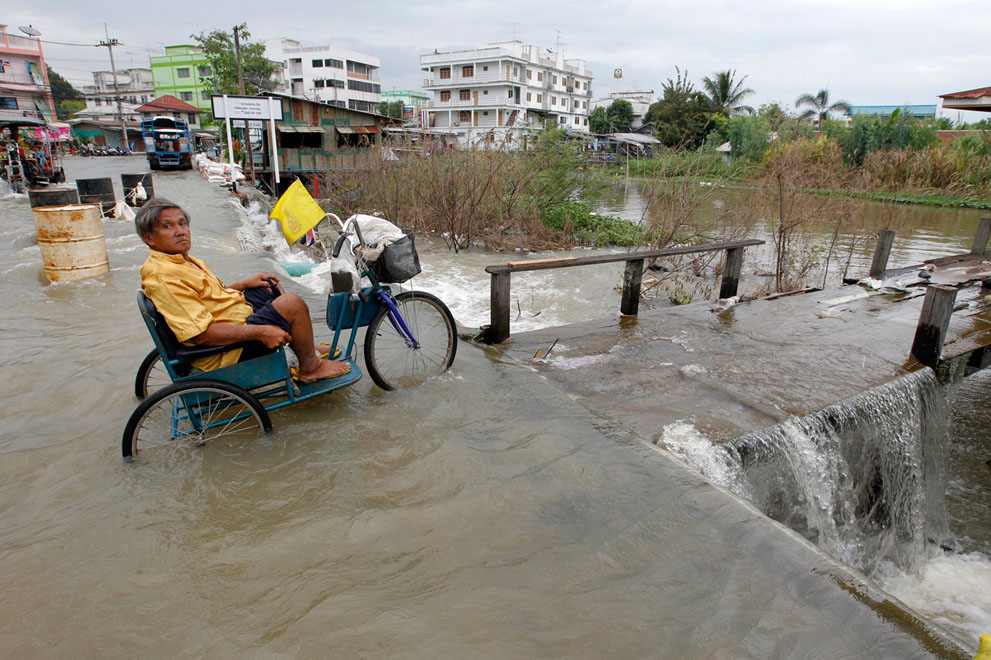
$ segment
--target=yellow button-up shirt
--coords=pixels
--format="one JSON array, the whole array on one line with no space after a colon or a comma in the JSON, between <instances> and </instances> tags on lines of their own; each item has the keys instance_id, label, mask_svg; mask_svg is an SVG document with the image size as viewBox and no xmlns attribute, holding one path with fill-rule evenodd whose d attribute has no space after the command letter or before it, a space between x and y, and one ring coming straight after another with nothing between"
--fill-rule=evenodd
<instances>
[{"instance_id":1,"label":"yellow button-up shirt","mask_svg":"<svg viewBox=\"0 0 991 660\"><path fill-rule=\"evenodd\" d=\"M201 334L214 322L243 325L253 311L241 292L225 287L203 262L190 256L186 260L182 254L169 254L149 249L149 256L140 271L142 278L142 288L163 316L178 340L189 346L196 345L188 340ZM235 364L240 357L241 348L195 360L193 366L206 371Z\"/></svg>"}]
</instances>

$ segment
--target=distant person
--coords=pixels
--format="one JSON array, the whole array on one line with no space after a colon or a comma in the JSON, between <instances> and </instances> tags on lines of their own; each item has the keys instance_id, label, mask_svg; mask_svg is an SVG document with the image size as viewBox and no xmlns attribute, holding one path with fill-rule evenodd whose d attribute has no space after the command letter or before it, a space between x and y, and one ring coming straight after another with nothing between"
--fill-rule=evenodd
<instances>
[{"instance_id":1,"label":"distant person","mask_svg":"<svg viewBox=\"0 0 991 660\"><path fill-rule=\"evenodd\" d=\"M306 383L319 379L340 376L350 371L350 364L319 358L317 352L328 353L332 347L325 344L314 345L312 324L306 303L298 295L282 292L276 297L269 287L269 280L278 285L278 278L264 272L225 287L203 262L188 254L191 244L188 214L178 205L160 197L154 197L139 210L135 219L136 232L149 247L149 256L141 269L143 291L155 305L179 341L196 345L223 346L245 341L259 341L267 350L236 349L194 361L192 366L208 371L260 356L288 344L300 360L299 380Z\"/></svg>"}]
</instances>

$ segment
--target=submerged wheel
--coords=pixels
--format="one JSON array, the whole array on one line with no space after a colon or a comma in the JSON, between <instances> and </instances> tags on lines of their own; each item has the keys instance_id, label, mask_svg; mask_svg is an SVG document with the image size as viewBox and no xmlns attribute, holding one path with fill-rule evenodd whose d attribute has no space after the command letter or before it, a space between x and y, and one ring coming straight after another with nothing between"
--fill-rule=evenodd
<instances>
[{"instance_id":1,"label":"submerged wheel","mask_svg":"<svg viewBox=\"0 0 991 660\"><path fill-rule=\"evenodd\" d=\"M157 448L175 448L201 445L220 437L237 436L248 438L256 437L261 430L269 431L272 427L268 413L257 399L243 388L222 381L201 380L179 382L160 389L141 402L132 414L125 427L122 439L122 455L129 460L139 452L148 452Z\"/></svg>"},{"instance_id":2,"label":"submerged wheel","mask_svg":"<svg viewBox=\"0 0 991 660\"><path fill-rule=\"evenodd\" d=\"M152 349L142 362L136 374L134 389L135 395L138 399L144 399L149 395L171 384L172 380L162 361L158 349Z\"/></svg>"},{"instance_id":3,"label":"submerged wheel","mask_svg":"<svg viewBox=\"0 0 991 660\"><path fill-rule=\"evenodd\" d=\"M457 346L456 326L451 312L439 298L425 292L402 292L393 298L404 321L418 343L416 347L402 336L393 323L387 306L381 306L366 330L364 345L364 356L365 364L374 382L380 387L387 390L416 386L447 370L453 363Z\"/></svg>"}]
</instances>

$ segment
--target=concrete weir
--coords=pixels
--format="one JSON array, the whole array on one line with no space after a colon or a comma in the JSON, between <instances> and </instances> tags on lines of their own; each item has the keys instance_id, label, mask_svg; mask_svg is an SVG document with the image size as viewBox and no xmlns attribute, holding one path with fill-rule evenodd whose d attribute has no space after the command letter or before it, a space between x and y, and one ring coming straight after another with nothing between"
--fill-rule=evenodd
<instances>
[{"instance_id":1,"label":"concrete weir","mask_svg":"<svg viewBox=\"0 0 991 660\"><path fill-rule=\"evenodd\" d=\"M665 426L686 420L712 441L730 441L796 417L800 418L928 367L910 355L924 305L925 289L884 292L860 285L726 306L710 302L671 307L641 307L638 316L622 316L516 334L506 343L488 349L537 372L583 406L648 443L657 445ZM868 608L877 624L920 645L914 657L969 657L956 639L912 613L910 609L879 591L856 569L829 559L827 571L818 566L824 556L809 545L807 572L797 568L782 572L783 586L796 579L809 588L809 603L849 598L853 609ZM945 349L936 369L945 382L980 367L991 319L985 289L975 287L959 290L950 306L957 311L944 329ZM803 537L762 515L741 520L742 537L737 550L751 562L775 544L809 544Z\"/></svg>"}]
</instances>

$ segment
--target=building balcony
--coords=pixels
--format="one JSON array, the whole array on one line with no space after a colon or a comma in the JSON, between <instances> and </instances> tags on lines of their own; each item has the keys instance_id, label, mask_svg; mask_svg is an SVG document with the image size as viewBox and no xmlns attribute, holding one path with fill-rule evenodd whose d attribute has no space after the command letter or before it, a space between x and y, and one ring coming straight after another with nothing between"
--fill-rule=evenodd
<instances>
[{"instance_id":1,"label":"building balcony","mask_svg":"<svg viewBox=\"0 0 991 660\"><path fill-rule=\"evenodd\" d=\"M31 51L41 53L41 49L39 41L34 38L23 37L7 33L4 33L0 35L0 50L7 49L23 51Z\"/></svg>"},{"instance_id":2,"label":"building balcony","mask_svg":"<svg viewBox=\"0 0 991 660\"><path fill-rule=\"evenodd\" d=\"M460 109L474 108L487 110L498 109L514 109L521 108L522 104L518 104L512 99L507 98L498 100L480 100L476 103L473 99L469 100L464 100L456 99L448 101L431 101L425 108L429 110L439 110L455 108Z\"/></svg>"},{"instance_id":3,"label":"building balcony","mask_svg":"<svg viewBox=\"0 0 991 660\"><path fill-rule=\"evenodd\" d=\"M49 89L49 85L44 84L44 78L39 74L36 78L29 74L17 74L6 72L0 74L0 85L16 85L20 89Z\"/></svg>"},{"instance_id":4,"label":"building balcony","mask_svg":"<svg viewBox=\"0 0 991 660\"><path fill-rule=\"evenodd\" d=\"M468 87L480 85L503 84L525 85L529 83L521 76L507 76L504 71L500 73L485 72L471 77L455 76L451 78L428 78L423 80L423 88L458 87Z\"/></svg>"}]
</instances>

